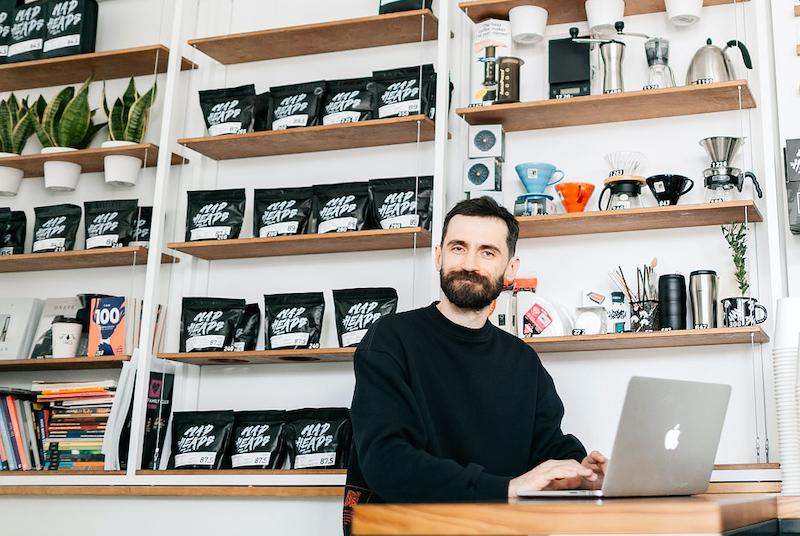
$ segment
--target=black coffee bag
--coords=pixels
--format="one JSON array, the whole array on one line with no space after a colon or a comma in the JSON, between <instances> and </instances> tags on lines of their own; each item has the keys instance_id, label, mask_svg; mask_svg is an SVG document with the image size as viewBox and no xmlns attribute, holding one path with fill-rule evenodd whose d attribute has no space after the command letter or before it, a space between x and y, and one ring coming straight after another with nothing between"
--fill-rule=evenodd
<instances>
[{"instance_id":1,"label":"black coffee bag","mask_svg":"<svg viewBox=\"0 0 800 536\"><path fill-rule=\"evenodd\" d=\"M413 177L369 180L370 203L372 210L372 218L376 227L383 229L395 229L409 227L422 227L429 230L431 226L431 212L433 189L433 176L424 176L419 178Z\"/></svg>"},{"instance_id":2,"label":"black coffee bag","mask_svg":"<svg viewBox=\"0 0 800 536\"><path fill-rule=\"evenodd\" d=\"M24 252L27 228L27 219L24 211L11 211L10 218L1 241L0 250L0 255L23 254Z\"/></svg>"},{"instance_id":3,"label":"black coffee bag","mask_svg":"<svg viewBox=\"0 0 800 536\"><path fill-rule=\"evenodd\" d=\"M337 330L340 347L351 347L358 346L370 327L382 317L395 313L397 309L398 299L397 291L392 288L359 288L355 289L333 290L333 295Z\"/></svg>"},{"instance_id":4,"label":"black coffee bag","mask_svg":"<svg viewBox=\"0 0 800 536\"><path fill-rule=\"evenodd\" d=\"M63 204L43 207L34 208L35 218L32 249L32 253L72 251L75 247L77 230L80 226L81 216L81 207L70 204Z\"/></svg>"},{"instance_id":5,"label":"black coffee bag","mask_svg":"<svg viewBox=\"0 0 800 536\"><path fill-rule=\"evenodd\" d=\"M271 121L270 116L270 103L271 99L269 91L256 95L255 104L255 110L254 131L258 132L270 130Z\"/></svg>"},{"instance_id":6,"label":"black coffee bag","mask_svg":"<svg viewBox=\"0 0 800 536\"><path fill-rule=\"evenodd\" d=\"M188 192L187 222L186 231L186 241L217 240L235 239L239 237L243 224L245 208L245 189L239 189L196 191Z\"/></svg>"},{"instance_id":7,"label":"black coffee bag","mask_svg":"<svg viewBox=\"0 0 800 536\"><path fill-rule=\"evenodd\" d=\"M241 320L236 328L233 340L233 351L252 351L256 349L261 323L261 311L258 304L254 303L245 305L244 313Z\"/></svg>"},{"instance_id":8,"label":"black coffee bag","mask_svg":"<svg viewBox=\"0 0 800 536\"><path fill-rule=\"evenodd\" d=\"M287 448L291 469L347 469L352 437L352 429L349 410L345 408L321 408L319 409L301 409L287 412L288 423L286 433Z\"/></svg>"},{"instance_id":9,"label":"black coffee bag","mask_svg":"<svg viewBox=\"0 0 800 536\"><path fill-rule=\"evenodd\" d=\"M269 111L271 130L280 130L318 125L322 108L325 89L325 82L319 81L270 88L270 107Z\"/></svg>"},{"instance_id":10,"label":"black coffee bag","mask_svg":"<svg viewBox=\"0 0 800 536\"><path fill-rule=\"evenodd\" d=\"M296 349L319 348L325 307L323 292L309 292L311 293L289 294L265 295L265 348L270 349Z\"/></svg>"},{"instance_id":11,"label":"black coffee bag","mask_svg":"<svg viewBox=\"0 0 800 536\"><path fill-rule=\"evenodd\" d=\"M406 116L420 114L434 116L436 75L432 63L420 67L416 66L373 72L373 86L378 95L377 118L385 118Z\"/></svg>"},{"instance_id":12,"label":"black coffee bag","mask_svg":"<svg viewBox=\"0 0 800 536\"><path fill-rule=\"evenodd\" d=\"M228 447L234 423L234 411L192 411L190 412L174 412L172 427L172 453L169 466L176 469L220 469Z\"/></svg>"},{"instance_id":13,"label":"black coffee bag","mask_svg":"<svg viewBox=\"0 0 800 536\"><path fill-rule=\"evenodd\" d=\"M15 6L15 0L0 0L0 64L6 63L8 54L8 49L11 36L11 31Z\"/></svg>"},{"instance_id":14,"label":"black coffee bag","mask_svg":"<svg viewBox=\"0 0 800 536\"><path fill-rule=\"evenodd\" d=\"M237 326L239 326L245 311L245 300L239 299L188 297L184 297L182 301L182 313L180 347L180 352L219 352L231 350Z\"/></svg>"},{"instance_id":15,"label":"black coffee bag","mask_svg":"<svg viewBox=\"0 0 800 536\"><path fill-rule=\"evenodd\" d=\"M199 92L200 103L208 131L211 136L252 132L254 123L256 100L255 86L250 84L234 88L211 90L204 90Z\"/></svg>"},{"instance_id":16,"label":"black coffee bag","mask_svg":"<svg viewBox=\"0 0 800 536\"><path fill-rule=\"evenodd\" d=\"M134 229L129 246L149 247L150 233L152 222L153 207L148 207L138 207L136 215Z\"/></svg>"},{"instance_id":17,"label":"black coffee bag","mask_svg":"<svg viewBox=\"0 0 800 536\"><path fill-rule=\"evenodd\" d=\"M47 32L43 47L43 58L50 58L78 54L91 53L95 51L95 46L97 26L98 6L95 0L49 0L47 7Z\"/></svg>"},{"instance_id":18,"label":"black coffee bag","mask_svg":"<svg viewBox=\"0 0 800 536\"><path fill-rule=\"evenodd\" d=\"M86 249L124 247L129 245L133 234L138 206L137 200L121 200L84 202L84 221L86 236Z\"/></svg>"},{"instance_id":19,"label":"black coffee bag","mask_svg":"<svg viewBox=\"0 0 800 536\"><path fill-rule=\"evenodd\" d=\"M235 411L233 432L230 448L231 468L236 469L278 469L282 467L285 456L285 430L286 412L281 410L271 411Z\"/></svg>"},{"instance_id":20,"label":"black coffee bag","mask_svg":"<svg viewBox=\"0 0 800 536\"><path fill-rule=\"evenodd\" d=\"M8 63L41 59L44 40L47 33L46 23L47 9L47 4L45 0L33 2L18 2L18 7L14 10L7 59Z\"/></svg>"},{"instance_id":21,"label":"black coffee bag","mask_svg":"<svg viewBox=\"0 0 800 536\"><path fill-rule=\"evenodd\" d=\"M368 182L346 183L314 186L314 207L312 213L312 220L309 232L314 233L343 232L361 230L365 228L369 201Z\"/></svg>"},{"instance_id":22,"label":"black coffee bag","mask_svg":"<svg viewBox=\"0 0 800 536\"><path fill-rule=\"evenodd\" d=\"M302 187L298 188L256 189L254 193L253 237L269 237L302 234L306 231L312 210L313 192L312 187Z\"/></svg>"},{"instance_id":23,"label":"black coffee bag","mask_svg":"<svg viewBox=\"0 0 800 536\"><path fill-rule=\"evenodd\" d=\"M376 102L376 98L371 77L363 78L331 81L327 82L327 86L322 117L322 124L329 125L357 122L372 119Z\"/></svg>"},{"instance_id":24,"label":"black coffee bag","mask_svg":"<svg viewBox=\"0 0 800 536\"><path fill-rule=\"evenodd\" d=\"M379 0L379 14L383 14L424 9L431 9L433 0Z\"/></svg>"}]
</instances>

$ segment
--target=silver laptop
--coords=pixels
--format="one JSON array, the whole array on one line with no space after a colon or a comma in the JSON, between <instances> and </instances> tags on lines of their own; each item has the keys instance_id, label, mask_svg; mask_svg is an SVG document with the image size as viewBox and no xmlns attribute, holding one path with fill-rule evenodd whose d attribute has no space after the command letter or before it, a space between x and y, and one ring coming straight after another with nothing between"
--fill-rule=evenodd
<instances>
[{"instance_id":1,"label":"silver laptop","mask_svg":"<svg viewBox=\"0 0 800 536\"><path fill-rule=\"evenodd\" d=\"M627 497L690 495L706 492L713 469L731 390L729 385L634 377L630 381L602 489L597 490L543 491L520 492L518 496L530 498Z\"/></svg>"}]
</instances>

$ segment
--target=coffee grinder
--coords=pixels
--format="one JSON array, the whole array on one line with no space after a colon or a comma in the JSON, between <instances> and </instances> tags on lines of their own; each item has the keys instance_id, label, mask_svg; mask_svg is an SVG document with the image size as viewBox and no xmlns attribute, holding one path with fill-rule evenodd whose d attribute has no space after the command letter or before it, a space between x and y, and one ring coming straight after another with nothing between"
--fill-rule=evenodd
<instances>
[{"instance_id":1,"label":"coffee grinder","mask_svg":"<svg viewBox=\"0 0 800 536\"><path fill-rule=\"evenodd\" d=\"M721 136L704 138L700 143L711 159L711 166L703 172L707 203L718 203L732 201L738 197L734 189L741 193L746 178L750 178L759 198L763 198L763 193L755 173L730 166L743 142L744 138Z\"/></svg>"}]
</instances>

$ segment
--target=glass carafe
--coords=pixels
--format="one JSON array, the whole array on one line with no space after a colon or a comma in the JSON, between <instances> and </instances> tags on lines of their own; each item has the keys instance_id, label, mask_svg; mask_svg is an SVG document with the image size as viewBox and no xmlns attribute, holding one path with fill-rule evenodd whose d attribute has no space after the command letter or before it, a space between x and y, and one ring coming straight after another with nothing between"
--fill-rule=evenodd
<instances>
[{"instance_id":1,"label":"glass carafe","mask_svg":"<svg viewBox=\"0 0 800 536\"><path fill-rule=\"evenodd\" d=\"M707 182L705 199L706 203L722 203L738 200L738 190L734 184L729 182L723 183L719 183Z\"/></svg>"},{"instance_id":2,"label":"glass carafe","mask_svg":"<svg viewBox=\"0 0 800 536\"><path fill-rule=\"evenodd\" d=\"M645 49L649 66L648 81L646 89L659 89L675 87L674 75L668 64L669 58L669 40L657 37L649 40L645 43Z\"/></svg>"}]
</instances>

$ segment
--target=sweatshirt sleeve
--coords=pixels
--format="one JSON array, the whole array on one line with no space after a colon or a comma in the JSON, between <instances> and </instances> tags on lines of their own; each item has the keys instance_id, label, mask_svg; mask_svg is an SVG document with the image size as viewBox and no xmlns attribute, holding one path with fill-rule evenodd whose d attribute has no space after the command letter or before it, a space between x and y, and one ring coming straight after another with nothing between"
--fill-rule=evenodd
<instances>
[{"instance_id":1,"label":"sweatshirt sleeve","mask_svg":"<svg viewBox=\"0 0 800 536\"><path fill-rule=\"evenodd\" d=\"M475 464L464 466L453 460L435 457L424 450L426 439L419 410L403 367L393 355L380 351L359 349L355 355L356 386L351 411L355 446L362 473L369 487L386 502L448 502L492 500L506 500L510 478L487 474L482 466Z\"/></svg>"},{"instance_id":2,"label":"sweatshirt sleeve","mask_svg":"<svg viewBox=\"0 0 800 536\"><path fill-rule=\"evenodd\" d=\"M550 459L562 460L574 459L580 462L586 455L585 447L575 436L562 433L561 425L564 414L564 406L557 392L552 378L536 355L539 366L537 389L537 404L531 454L531 469Z\"/></svg>"}]
</instances>

